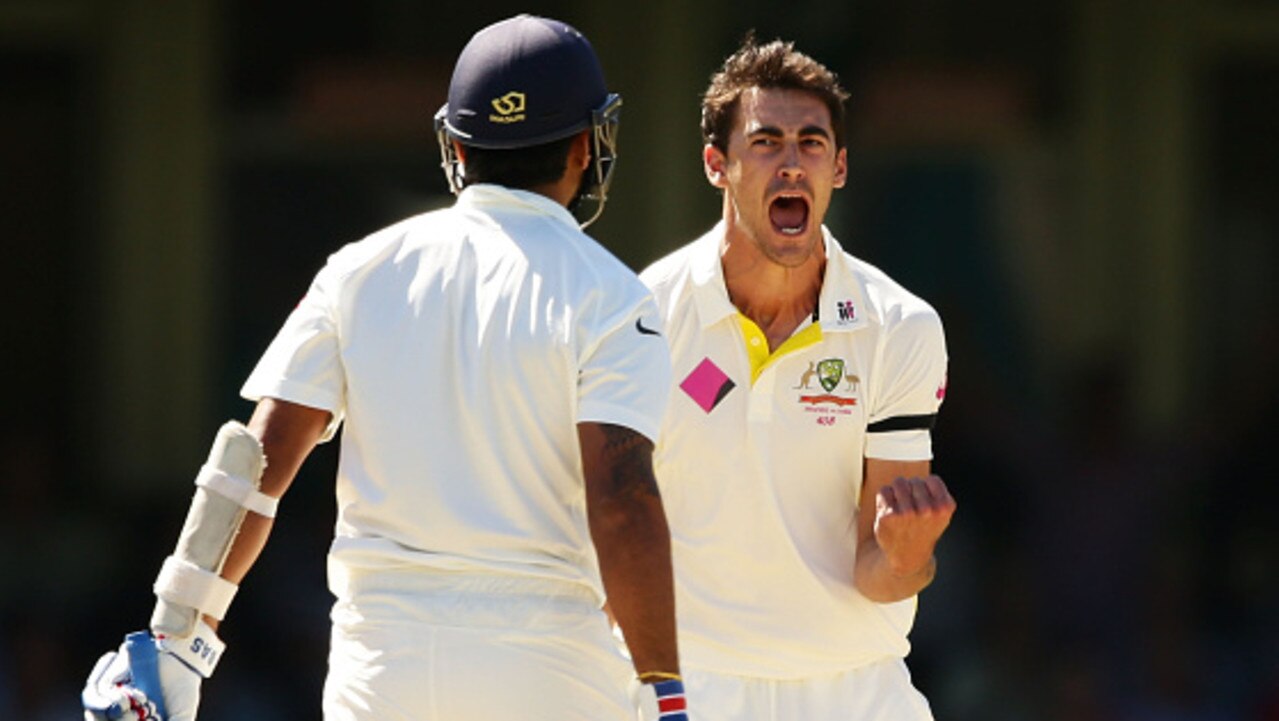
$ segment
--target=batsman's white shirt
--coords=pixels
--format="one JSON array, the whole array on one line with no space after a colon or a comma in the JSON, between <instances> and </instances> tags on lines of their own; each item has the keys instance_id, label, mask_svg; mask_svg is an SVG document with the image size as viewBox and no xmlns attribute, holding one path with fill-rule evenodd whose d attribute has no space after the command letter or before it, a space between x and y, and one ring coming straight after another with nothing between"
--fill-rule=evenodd
<instances>
[{"instance_id":1,"label":"batsman's white shirt","mask_svg":"<svg viewBox=\"0 0 1279 721\"><path fill-rule=\"evenodd\" d=\"M761 678L790 679L837 673L907 654L917 599L881 605L862 597L853 586L858 506L864 459L930 460L930 427L944 395L947 360L941 322L934 310L875 268L847 254L823 227L827 261L816 320L805 323L771 355L762 332L731 305L719 260L724 231L722 222L701 238L652 265L640 277L655 293L672 352L673 390L654 459L672 534L682 663L686 668Z\"/></svg>"},{"instance_id":2,"label":"batsman's white shirt","mask_svg":"<svg viewBox=\"0 0 1279 721\"><path fill-rule=\"evenodd\" d=\"M485 185L466 187L452 208L412 217L333 253L241 390L248 399L272 397L333 412L331 434L344 419L337 483L338 518L329 560L330 587L341 600L355 576L413 567L448 572L538 578L578 585L604 599L587 522L576 423L588 421L623 425L655 439L669 386L669 356L663 338L637 330L659 324L651 296L630 270L581 230L567 209L538 194Z\"/></svg>"}]
</instances>

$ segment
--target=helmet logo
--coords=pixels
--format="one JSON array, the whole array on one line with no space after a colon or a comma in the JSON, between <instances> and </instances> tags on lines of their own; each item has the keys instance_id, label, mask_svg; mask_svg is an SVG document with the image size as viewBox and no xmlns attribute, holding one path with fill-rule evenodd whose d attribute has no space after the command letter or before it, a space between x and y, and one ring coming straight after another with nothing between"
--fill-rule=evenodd
<instances>
[{"instance_id":1,"label":"helmet logo","mask_svg":"<svg viewBox=\"0 0 1279 721\"><path fill-rule=\"evenodd\" d=\"M500 97L491 100L491 104L496 113L489 116L490 122L505 124L520 122L526 120L525 109L525 94L517 91L511 91Z\"/></svg>"}]
</instances>

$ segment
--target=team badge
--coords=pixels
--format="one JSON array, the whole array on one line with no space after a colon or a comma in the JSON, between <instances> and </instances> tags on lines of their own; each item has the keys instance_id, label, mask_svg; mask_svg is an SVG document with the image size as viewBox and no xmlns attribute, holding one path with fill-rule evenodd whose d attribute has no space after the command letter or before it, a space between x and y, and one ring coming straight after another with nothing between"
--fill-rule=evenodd
<instances>
[{"instance_id":1,"label":"team badge","mask_svg":"<svg viewBox=\"0 0 1279 721\"><path fill-rule=\"evenodd\" d=\"M851 371L843 358L829 358L817 362L809 361L807 370L803 371L798 383L793 389L802 391L797 398L798 402L806 408L806 412L818 414L817 423L826 426L834 425L840 416L851 414L851 407L858 405L860 378ZM814 380L821 386L817 393L803 393L813 388L812 384Z\"/></svg>"},{"instance_id":2,"label":"team badge","mask_svg":"<svg viewBox=\"0 0 1279 721\"><path fill-rule=\"evenodd\" d=\"M834 391L844 380L844 361L841 359L826 359L819 362L817 366L818 380L822 387L828 392Z\"/></svg>"}]
</instances>

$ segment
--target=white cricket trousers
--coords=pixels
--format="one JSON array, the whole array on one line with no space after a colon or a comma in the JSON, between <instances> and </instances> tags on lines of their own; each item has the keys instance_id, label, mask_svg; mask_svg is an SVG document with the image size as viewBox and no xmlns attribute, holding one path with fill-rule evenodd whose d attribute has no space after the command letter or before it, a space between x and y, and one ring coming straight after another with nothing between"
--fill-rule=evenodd
<instances>
[{"instance_id":1,"label":"white cricket trousers","mask_svg":"<svg viewBox=\"0 0 1279 721\"><path fill-rule=\"evenodd\" d=\"M934 721L927 700L911 683L909 672L902 659L888 659L862 667L833 675L791 680L745 677L713 673L685 667L683 673L690 720L699 721ZM652 706L641 704L644 721L656 721Z\"/></svg>"},{"instance_id":2,"label":"white cricket trousers","mask_svg":"<svg viewBox=\"0 0 1279 721\"><path fill-rule=\"evenodd\" d=\"M352 582L350 596L334 605L328 677L324 688L323 707L325 721L452 721L520 719L530 721L635 721L634 706L628 691L635 673L618 649L606 619L589 589L575 584L535 579L399 571L364 575Z\"/></svg>"}]
</instances>

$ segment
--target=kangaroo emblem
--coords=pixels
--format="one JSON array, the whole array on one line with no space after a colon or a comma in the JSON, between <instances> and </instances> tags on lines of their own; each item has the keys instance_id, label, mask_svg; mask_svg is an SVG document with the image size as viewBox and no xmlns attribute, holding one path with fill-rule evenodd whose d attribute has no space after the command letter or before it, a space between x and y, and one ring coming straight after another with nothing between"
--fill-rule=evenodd
<instances>
[{"instance_id":1,"label":"kangaroo emblem","mask_svg":"<svg viewBox=\"0 0 1279 721\"><path fill-rule=\"evenodd\" d=\"M793 387L796 389L808 389L810 384L817 373L814 362L810 361L808 364L808 369L802 373L799 385Z\"/></svg>"}]
</instances>

